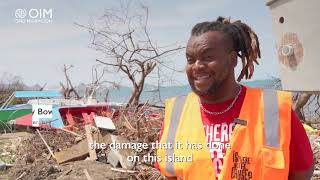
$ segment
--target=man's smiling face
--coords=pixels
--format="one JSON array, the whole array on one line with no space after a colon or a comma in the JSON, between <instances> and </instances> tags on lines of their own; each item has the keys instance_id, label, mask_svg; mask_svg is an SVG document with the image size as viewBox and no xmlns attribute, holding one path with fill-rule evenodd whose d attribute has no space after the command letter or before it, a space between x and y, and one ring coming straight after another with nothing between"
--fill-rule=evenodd
<instances>
[{"instance_id":1,"label":"man's smiling face","mask_svg":"<svg viewBox=\"0 0 320 180\"><path fill-rule=\"evenodd\" d=\"M188 78L189 83L194 92L200 96L209 96L213 94L228 78L232 78L233 72L235 65L231 60L230 55L230 43L225 38L223 33L216 31L209 31L198 36L191 36L188 42L186 50L187 66L186 71Z\"/></svg>"}]
</instances>

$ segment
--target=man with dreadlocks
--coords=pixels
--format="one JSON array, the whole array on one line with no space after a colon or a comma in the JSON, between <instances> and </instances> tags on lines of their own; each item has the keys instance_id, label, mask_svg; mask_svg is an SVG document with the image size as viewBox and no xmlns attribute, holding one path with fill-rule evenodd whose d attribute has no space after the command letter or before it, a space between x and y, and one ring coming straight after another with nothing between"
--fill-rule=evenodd
<instances>
[{"instance_id":1,"label":"man with dreadlocks","mask_svg":"<svg viewBox=\"0 0 320 180\"><path fill-rule=\"evenodd\" d=\"M164 175L170 178L197 180L208 179L220 179L227 180L231 179L258 180L306 179L310 179L313 171L313 158L311 147L302 125L291 107L291 96L289 92L270 90L263 90L259 88L252 88L238 84L243 78L250 79L254 71L254 63L258 64L257 59L260 55L260 51L258 37L250 27L240 21L231 22L227 19L220 17L215 21L196 24L193 28L186 49L187 66L186 71L189 83L193 92L185 96L180 96L166 100L165 119L163 125L160 142L162 144L171 144L173 148L158 148L157 153L158 159L157 166ZM242 69L236 81L234 70L237 64L237 56L241 59Z\"/></svg>"}]
</instances>

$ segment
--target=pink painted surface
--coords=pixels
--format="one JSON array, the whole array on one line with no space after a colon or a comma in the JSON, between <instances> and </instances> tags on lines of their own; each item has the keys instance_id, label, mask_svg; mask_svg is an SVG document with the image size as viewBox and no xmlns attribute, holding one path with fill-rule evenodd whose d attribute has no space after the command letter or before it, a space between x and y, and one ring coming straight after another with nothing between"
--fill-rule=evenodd
<instances>
[{"instance_id":1,"label":"pink painted surface","mask_svg":"<svg viewBox=\"0 0 320 180\"><path fill-rule=\"evenodd\" d=\"M27 126L32 127L32 114L27 114L27 115L17 118L15 123L16 125ZM43 124L38 127L42 128L51 128L51 127L45 124Z\"/></svg>"}]
</instances>

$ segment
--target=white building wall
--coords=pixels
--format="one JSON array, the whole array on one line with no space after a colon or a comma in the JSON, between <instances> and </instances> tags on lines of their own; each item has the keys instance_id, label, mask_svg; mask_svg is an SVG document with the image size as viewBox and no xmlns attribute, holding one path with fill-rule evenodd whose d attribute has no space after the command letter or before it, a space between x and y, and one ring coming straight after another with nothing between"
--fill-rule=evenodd
<instances>
[{"instance_id":1,"label":"white building wall","mask_svg":"<svg viewBox=\"0 0 320 180\"><path fill-rule=\"evenodd\" d=\"M284 90L299 91L320 91L320 44L320 0L265 0L270 9L272 14L273 31L276 38L278 57L280 67L280 71L283 88ZM285 56L286 52L290 55ZM292 49L292 55L289 54ZM279 22L283 19L283 23Z\"/></svg>"}]
</instances>

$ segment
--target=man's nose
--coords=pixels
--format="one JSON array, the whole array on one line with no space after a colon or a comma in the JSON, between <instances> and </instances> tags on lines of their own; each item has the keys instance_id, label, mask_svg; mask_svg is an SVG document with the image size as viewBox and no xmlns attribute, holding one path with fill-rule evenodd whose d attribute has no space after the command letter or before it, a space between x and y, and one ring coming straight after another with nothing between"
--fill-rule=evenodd
<instances>
[{"instance_id":1,"label":"man's nose","mask_svg":"<svg viewBox=\"0 0 320 180\"><path fill-rule=\"evenodd\" d=\"M195 61L195 63L194 68L204 68L205 66L204 62L198 59L198 60Z\"/></svg>"}]
</instances>

